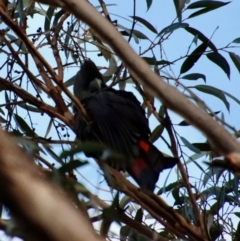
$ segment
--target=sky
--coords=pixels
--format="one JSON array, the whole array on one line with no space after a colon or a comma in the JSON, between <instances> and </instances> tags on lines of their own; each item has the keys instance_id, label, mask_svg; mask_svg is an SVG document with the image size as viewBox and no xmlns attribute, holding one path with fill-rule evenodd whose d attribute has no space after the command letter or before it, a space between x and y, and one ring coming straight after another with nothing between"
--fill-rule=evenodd
<instances>
[{"instance_id":1,"label":"sky","mask_svg":"<svg viewBox=\"0 0 240 241\"><path fill-rule=\"evenodd\" d=\"M240 36L240 23L239 19L240 13L240 1L234 0L228 5L216 10L186 21L192 27L197 29L210 38L217 48L222 48L235 39ZM231 61L227 53L223 51L219 52L227 59L230 64L231 70L230 81L222 70L207 59L206 56L202 56L192 69L184 74L197 73L201 73L206 75L206 84L216 87L230 93L237 98L239 95L240 83L239 73ZM171 23L176 18L176 14L173 1L165 0L160 1L154 0L151 7L147 12L146 1L141 0L137 0L136 15L145 19L153 25L159 32ZM193 40L193 36L188 33L183 29L178 29L172 33L168 39L162 43L163 59L171 61L185 55L188 48ZM103 179L99 172L98 168L94 161L90 161L90 165L77 170L79 173L78 180L86 185L93 193L98 195L106 201L112 199L112 195L108 187L105 183L101 183ZM219 99L192 89L213 111L221 111L224 115L225 121L233 126L238 130L240 129L239 119L240 115L238 104L228 98L230 105L230 111L228 112L224 104ZM131 18L128 17L133 15L133 1L129 0L106 0L105 4L115 4L115 6L109 6L108 10L111 16L112 20L118 20L118 23L126 27L131 28ZM193 127L180 127L176 126L179 135L187 139L190 143L197 142L203 142L206 138ZM44 17L35 15L29 23L28 33L34 33L40 27L44 28ZM36 129L38 133L45 133L48 125L48 117L41 118L41 124L38 121L39 116L36 115ZM165 69L170 76L178 77L183 60L178 61L170 68ZM136 44L133 38L130 43L136 52L143 51L149 47L149 42L145 40L140 40L140 44ZM97 57L98 52L88 52L88 57L95 61L97 65L107 67L108 63L102 58ZM49 47L44 47L40 51L48 60L54 68L56 65ZM68 81L78 70L77 66L74 68L66 68L64 74L64 79ZM170 155L172 154L163 141L158 140L155 144L160 150ZM136 29L143 32L149 39L153 40L155 35L144 27L137 25ZM203 79L196 81L181 80L181 83L189 87L199 84L204 84ZM195 177L200 173L198 168L193 164L189 164L190 176ZM176 180L176 170L173 168L166 183L170 183ZM172 123L176 124L183 120L181 117L171 112ZM161 187L170 172L166 171L160 175L159 183ZM158 123L152 115L150 118L150 128L153 130ZM127 84L127 90L131 91L141 100L140 96L135 90L133 85ZM159 61L161 58L161 53L158 47L154 51ZM194 154L188 148L183 147L184 151L190 156ZM240 56L240 48L234 48L230 50ZM163 197L170 203L174 202L170 195ZM183 20L193 12L188 10L183 15ZM48 134L54 139L57 139L56 133L53 131ZM32 63L31 70L36 74L38 73L36 67ZM61 148L55 147L55 152L61 154ZM53 103L50 99L45 96L44 100L48 103ZM114 224L113 230L118 233L118 226ZM90 1L95 6L99 6L98 1ZM70 132L70 140L75 139L74 135ZM191 46L190 52L196 48L196 44ZM156 107L160 107L160 102L156 100ZM206 167L201 159L200 165L204 168ZM143 56L152 57L150 52ZM167 134L164 131L163 135L168 140ZM0 99L3 98L3 92L0 92ZM65 58L64 53L62 53L63 60ZM1 70L1 75L5 76ZM85 158L81 154L80 158ZM166 75L165 72L160 74ZM195 178L192 178L193 183Z\"/></svg>"}]
</instances>

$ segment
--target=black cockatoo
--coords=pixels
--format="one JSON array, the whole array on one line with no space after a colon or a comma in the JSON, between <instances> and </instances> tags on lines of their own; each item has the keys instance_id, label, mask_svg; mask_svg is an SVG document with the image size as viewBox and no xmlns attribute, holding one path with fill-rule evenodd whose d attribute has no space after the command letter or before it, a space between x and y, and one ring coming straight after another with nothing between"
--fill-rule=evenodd
<instances>
[{"instance_id":1,"label":"black cockatoo","mask_svg":"<svg viewBox=\"0 0 240 241\"><path fill-rule=\"evenodd\" d=\"M82 141L100 141L114 151L121 154L125 157L122 161L109 159L108 164L115 169L126 171L130 174L142 189L153 191L161 171L168 168L172 168L177 162L177 158L166 157L148 140L150 131L145 113L139 102L131 92L110 88L105 85L102 75L94 63L90 60L85 60L80 70L75 77L74 86L74 94L81 102L85 108L90 120L87 123L80 112L77 109L74 116L74 130L78 139ZM101 158L93 154L89 155L95 158Z\"/></svg>"}]
</instances>

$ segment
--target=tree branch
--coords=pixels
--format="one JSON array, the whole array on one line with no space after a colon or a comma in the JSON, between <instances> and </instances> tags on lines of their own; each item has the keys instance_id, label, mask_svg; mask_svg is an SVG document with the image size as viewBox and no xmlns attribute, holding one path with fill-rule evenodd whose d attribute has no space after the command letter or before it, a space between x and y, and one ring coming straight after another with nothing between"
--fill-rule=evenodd
<instances>
[{"instance_id":1,"label":"tree branch","mask_svg":"<svg viewBox=\"0 0 240 241\"><path fill-rule=\"evenodd\" d=\"M5 131L0 130L0 191L0 199L3 204L10 208L12 215L19 226L23 229L28 237L31 237L31 240L40 240L63 241L69 240L74 241L85 241L89 240L94 241L104 241L94 231L90 224L90 222L79 209L78 210L64 192L55 184L47 180L35 164L30 156L26 155L14 142Z\"/></svg>"}]
</instances>

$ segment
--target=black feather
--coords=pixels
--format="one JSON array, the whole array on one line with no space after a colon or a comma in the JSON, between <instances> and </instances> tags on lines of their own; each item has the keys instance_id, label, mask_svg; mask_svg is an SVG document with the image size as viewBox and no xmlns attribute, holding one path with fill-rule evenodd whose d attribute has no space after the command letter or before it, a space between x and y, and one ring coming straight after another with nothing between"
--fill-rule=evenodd
<instances>
[{"instance_id":1,"label":"black feather","mask_svg":"<svg viewBox=\"0 0 240 241\"><path fill-rule=\"evenodd\" d=\"M75 78L74 89L74 93L81 101L90 119L90 123L86 122L80 112L76 111L74 119L75 119L74 130L78 138L82 141L99 141L108 146L113 150L124 155L126 158L120 162L117 160L109 160L109 164L113 167L119 170L127 170L140 186L149 190L153 190L158 179L159 173L164 169L173 167L176 163L177 159L164 157L148 140L150 132L148 121L146 117L145 112L136 98L131 92L113 89L106 86L100 73L94 63L90 60L86 60L77 74ZM148 152L141 149L139 145L139 140L145 140L148 146ZM137 160L141 160L145 163L143 166L135 167ZM92 153L91 156L99 158L99 156L95 156ZM94 85L96 80L98 85Z\"/></svg>"}]
</instances>

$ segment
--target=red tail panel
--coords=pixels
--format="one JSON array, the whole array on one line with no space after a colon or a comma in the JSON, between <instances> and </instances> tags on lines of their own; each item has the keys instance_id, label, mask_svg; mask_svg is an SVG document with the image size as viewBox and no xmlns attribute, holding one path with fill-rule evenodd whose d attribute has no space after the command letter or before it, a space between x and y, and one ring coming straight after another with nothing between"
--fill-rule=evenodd
<instances>
[{"instance_id":1,"label":"red tail panel","mask_svg":"<svg viewBox=\"0 0 240 241\"><path fill-rule=\"evenodd\" d=\"M159 177L159 173L163 170L168 168L172 168L177 162L178 160L177 158L165 157L163 155L153 144L148 141L142 140L140 140L139 143L140 154L138 158L135 160L134 164L131 169L132 170L128 170L129 174L134 178L141 188L146 189L152 191L154 190L156 182L157 182Z\"/></svg>"}]
</instances>

